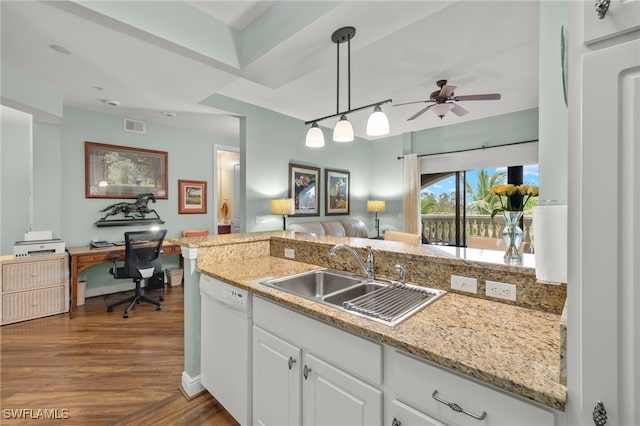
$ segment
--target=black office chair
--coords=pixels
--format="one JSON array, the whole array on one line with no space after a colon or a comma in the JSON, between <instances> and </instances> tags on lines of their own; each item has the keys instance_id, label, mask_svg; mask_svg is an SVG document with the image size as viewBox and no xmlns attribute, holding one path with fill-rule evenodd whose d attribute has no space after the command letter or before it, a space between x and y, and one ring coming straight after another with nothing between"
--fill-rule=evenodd
<instances>
[{"instance_id":1,"label":"black office chair","mask_svg":"<svg viewBox=\"0 0 640 426\"><path fill-rule=\"evenodd\" d=\"M161 310L162 304L141 293L141 279L149 279L163 272L162 270L161 253L162 244L166 234L167 230L159 230L157 231L139 231L125 232L125 258L123 267L118 267L117 262L120 256L116 255L112 255L114 261L114 265L109 271L115 279L132 278L135 283L135 295L108 306L108 312L112 312L114 307L122 304L129 303L128 307L124 310L123 318L128 318L130 310L142 301L156 305L156 310ZM159 300L162 301L163 297L159 294Z\"/></svg>"}]
</instances>

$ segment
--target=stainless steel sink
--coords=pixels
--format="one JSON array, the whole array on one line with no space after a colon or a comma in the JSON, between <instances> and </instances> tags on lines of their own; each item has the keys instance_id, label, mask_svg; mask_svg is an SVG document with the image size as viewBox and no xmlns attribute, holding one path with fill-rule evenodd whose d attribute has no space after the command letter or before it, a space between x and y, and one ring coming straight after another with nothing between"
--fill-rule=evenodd
<instances>
[{"instance_id":1,"label":"stainless steel sink","mask_svg":"<svg viewBox=\"0 0 640 426\"><path fill-rule=\"evenodd\" d=\"M382 280L374 281L345 272L329 269L321 269L270 280L263 281L262 284L344 310L353 314L366 317L391 326L397 325L447 293L446 291Z\"/></svg>"},{"instance_id":2,"label":"stainless steel sink","mask_svg":"<svg viewBox=\"0 0 640 426\"><path fill-rule=\"evenodd\" d=\"M324 302L342 307L344 303L356 298L375 291L388 286L389 284L376 283L370 282L364 282L349 288L324 297L323 300Z\"/></svg>"},{"instance_id":3,"label":"stainless steel sink","mask_svg":"<svg viewBox=\"0 0 640 426\"><path fill-rule=\"evenodd\" d=\"M262 283L302 297L318 299L341 290L351 287L362 282L362 278L357 276L327 269L321 269L276 279L269 280Z\"/></svg>"}]
</instances>

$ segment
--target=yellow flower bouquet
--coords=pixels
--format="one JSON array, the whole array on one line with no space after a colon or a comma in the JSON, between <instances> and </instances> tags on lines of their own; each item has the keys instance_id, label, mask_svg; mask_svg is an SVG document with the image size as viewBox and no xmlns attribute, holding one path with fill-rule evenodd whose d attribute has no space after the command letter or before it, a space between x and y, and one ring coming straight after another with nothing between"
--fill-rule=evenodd
<instances>
[{"instance_id":1,"label":"yellow flower bouquet","mask_svg":"<svg viewBox=\"0 0 640 426\"><path fill-rule=\"evenodd\" d=\"M528 200L532 197L538 196L538 187L534 185L520 184L522 185L506 184L491 186L488 191L499 196L501 207L493 210L491 217L492 219L498 212L507 211L523 211Z\"/></svg>"}]
</instances>

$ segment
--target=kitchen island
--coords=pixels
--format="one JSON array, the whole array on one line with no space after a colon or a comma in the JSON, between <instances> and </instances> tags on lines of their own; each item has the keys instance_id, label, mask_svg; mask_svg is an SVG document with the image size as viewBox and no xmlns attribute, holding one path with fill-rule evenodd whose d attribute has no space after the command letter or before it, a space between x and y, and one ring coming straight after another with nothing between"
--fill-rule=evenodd
<instances>
[{"instance_id":1,"label":"kitchen island","mask_svg":"<svg viewBox=\"0 0 640 426\"><path fill-rule=\"evenodd\" d=\"M481 250L431 247L353 238L319 237L282 232L255 234L237 234L177 239L171 240L187 249L198 248L197 268L202 273L250 292L258 296L351 333L389 346L457 373L558 411L564 411L566 400L566 387L561 383L563 342L561 336L561 316L566 289L562 286L544 286L535 283L535 271L528 264L532 261L526 258L523 267L483 261ZM323 304L266 286L261 281L326 267L359 273L357 265L345 256L328 257L328 249L336 243L345 243L357 249L370 244L376 256L376 274L381 277L396 280L394 263L402 263L407 269L407 282L448 290L448 294L400 324L393 327ZM518 284L518 302L495 301L483 296L484 280L498 278ZM447 275L461 272L478 278L478 294L468 295L450 290ZM294 252L294 259L285 258L285 248Z\"/></svg>"}]
</instances>

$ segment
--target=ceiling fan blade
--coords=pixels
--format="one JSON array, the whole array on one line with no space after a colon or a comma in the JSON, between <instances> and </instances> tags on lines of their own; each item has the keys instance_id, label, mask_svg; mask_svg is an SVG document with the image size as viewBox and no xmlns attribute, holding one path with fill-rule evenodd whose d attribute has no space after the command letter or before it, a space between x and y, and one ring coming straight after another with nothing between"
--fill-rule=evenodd
<instances>
[{"instance_id":1,"label":"ceiling fan blade","mask_svg":"<svg viewBox=\"0 0 640 426\"><path fill-rule=\"evenodd\" d=\"M422 103L430 102L431 101L427 99L427 100L416 101L401 103L393 104L393 106L398 106L411 104Z\"/></svg>"},{"instance_id":2,"label":"ceiling fan blade","mask_svg":"<svg viewBox=\"0 0 640 426\"><path fill-rule=\"evenodd\" d=\"M448 85L444 85L441 90L440 92L440 96L443 97L448 97L452 95L457 87L457 86Z\"/></svg>"},{"instance_id":3,"label":"ceiling fan blade","mask_svg":"<svg viewBox=\"0 0 640 426\"><path fill-rule=\"evenodd\" d=\"M409 121L413 120L421 115L434 105L428 105L428 106L420 110L415 114L407 119L407 121Z\"/></svg>"},{"instance_id":4,"label":"ceiling fan blade","mask_svg":"<svg viewBox=\"0 0 640 426\"><path fill-rule=\"evenodd\" d=\"M468 112L467 110L457 104L453 103L453 108L452 106L451 112L452 112L458 116L462 116L467 114Z\"/></svg>"},{"instance_id":5,"label":"ceiling fan blade","mask_svg":"<svg viewBox=\"0 0 640 426\"><path fill-rule=\"evenodd\" d=\"M492 93L494 94L487 94L471 95L455 96L452 100L458 101L481 100L497 100L501 99L501 94L497 93Z\"/></svg>"}]
</instances>

